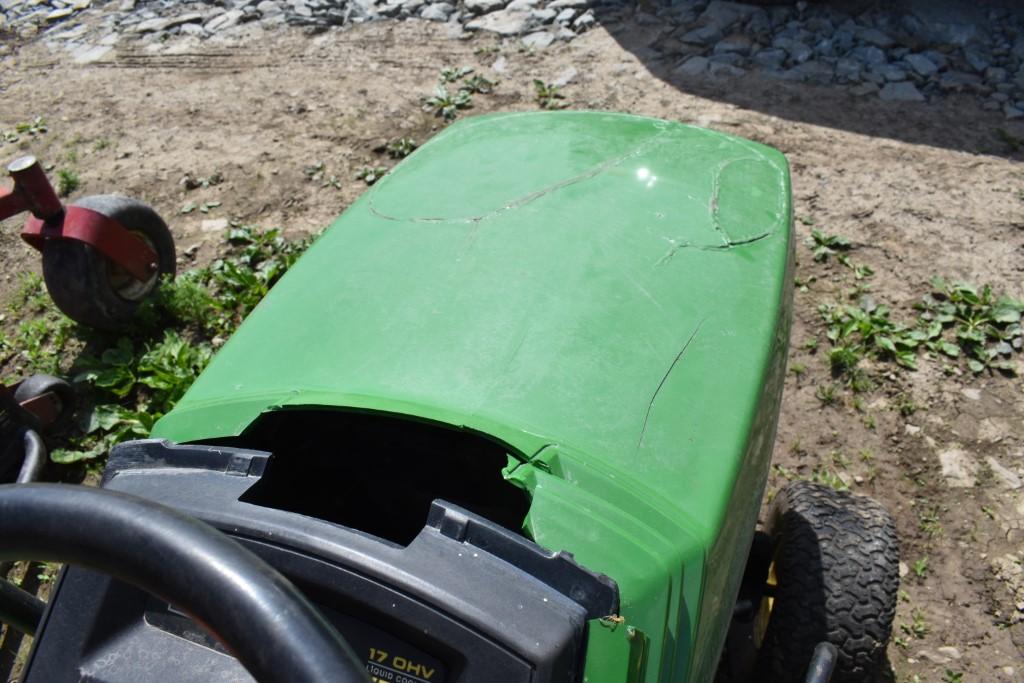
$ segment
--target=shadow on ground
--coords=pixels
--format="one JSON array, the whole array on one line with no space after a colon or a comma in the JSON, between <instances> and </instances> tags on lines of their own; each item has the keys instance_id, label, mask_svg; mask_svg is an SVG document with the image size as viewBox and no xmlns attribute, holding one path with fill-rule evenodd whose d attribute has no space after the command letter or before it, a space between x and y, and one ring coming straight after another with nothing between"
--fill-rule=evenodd
<instances>
[{"instance_id":1,"label":"shadow on ground","mask_svg":"<svg viewBox=\"0 0 1024 683\"><path fill-rule=\"evenodd\" d=\"M928 92L927 102L887 101L876 93L858 94L851 83L808 84L804 82L786 80L754 66L735 76L727 71L692 73L678 67L694 56L714 56L714 46L695 47L681 42L677 37L695 24L680 28L670 19L678 9L663 1L598 7L595 12L599 21L621 46L638 58L652 76L684 92L788 120L848 131L871 137L1018 159L1024 154L1024 118L1009 121L1002 110L983 110L984 95L968 92ZM1024 24L1024 3L1001 0L836 0L814 3L814 11L833 10L855 16L867 11L889 11L897 22L902 11L934 16L941 4L945 20L986 22L990 11L1001 11ZM898 39L912 45L914 50L936 48L953 52L953 47L925 45L897 32Z\"/></svg>"}]
</instances>

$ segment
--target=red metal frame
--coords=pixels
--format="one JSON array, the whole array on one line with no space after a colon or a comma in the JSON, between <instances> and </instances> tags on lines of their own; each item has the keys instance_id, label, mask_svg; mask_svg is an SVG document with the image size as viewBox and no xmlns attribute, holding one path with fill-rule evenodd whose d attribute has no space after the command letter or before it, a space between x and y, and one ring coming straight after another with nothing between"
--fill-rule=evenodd
<instances>
[{"instance_id":1,"label":"red metal frame","mask_svg":"<svg viewBox=\"0 0 1024 683\"><path fill-rule=\"evenodd\" d=\"M45 221L32 216L28 218L21 234L22 239L34 248L41 251L48 239L68 239L80 241L90 245L142 283L149 280L158 267L156 252L143 241L112 219L98 212L78 206L68 206L62 214Z\"/></svg>"},{"instance_id":2,"label":"red metal frame","mask_svg":"<svg viewBox=\"0 0 1024 683\"><path fill-rule=\"evenodd\" d=\"M14 181L14 187L9 190L0 188L0 221L26 211L31 213L21 233L22 240L41 252L47 240L54 239L76 240L90 245L142 283L148 281L158 269L158 256L152 248L117 222L101 213L77 206L64 207L37 160L32 157L23 157L9 164L8 169Z\"/></svg>"}]
</instances>

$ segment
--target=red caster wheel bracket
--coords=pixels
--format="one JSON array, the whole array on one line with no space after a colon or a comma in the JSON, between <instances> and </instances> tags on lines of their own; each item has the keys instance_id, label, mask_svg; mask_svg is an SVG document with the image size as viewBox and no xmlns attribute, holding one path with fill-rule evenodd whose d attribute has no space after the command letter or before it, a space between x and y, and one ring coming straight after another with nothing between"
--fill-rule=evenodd
<instances>
[{"instance_id":1,"label":"red caster wheel bracket","mask_svg":"<svg viewBox=\"0 0 1024 683\"><path fill-rule=\"evenodd\" d=\"M32 212L21 233L22 240L41 252L47 240L55 239L74 240L88 244L140 282L147 282L158 269L158 254L146 244L114 220L96 211L77 206L63 207L37 160L33 157L23 157L9 164L8 170L14 181L14 189L0 189L0 221L24 211Z\"/></svg>"}]
</instances>

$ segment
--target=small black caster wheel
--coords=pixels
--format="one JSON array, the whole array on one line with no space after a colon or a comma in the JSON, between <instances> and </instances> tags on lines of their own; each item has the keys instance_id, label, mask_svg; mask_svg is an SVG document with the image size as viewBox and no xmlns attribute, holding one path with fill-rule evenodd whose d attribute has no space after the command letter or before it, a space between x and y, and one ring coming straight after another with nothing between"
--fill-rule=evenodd
<instances>
[{"instance_id":1,"label":"small black caster wheel","mask_svg":"<svg viewBox=\"0 0 1024 683\"><path fill-rule=\"evenodd\" d=\"M81 199L74 205L98 212L114 220L146 243L157 255L157 270L146 282L140 282L89 245L75 240L49 239L43 249L43 275L49 294L58 308L76 322L102 330L117 331L129 325L140 303L158 287L161 277L175 274L176 260L173 238L166 224L152 208L139 201L116 195L97 195Z\"/></svg>"},{"instance_id":2,"label":"small black caster wheel","mask_svg":"<svg viewBox=\"0 0 1024 683\"><path fill-rule=\"evenodd\" d=\"M18 384L14 392L14 399L31 417L32 422L31 427L47 434L58 433L68 427L74 414L76 400L74 388L63 379L43 374L38 374L29 377Z\"/></svg>"}]
</instances>

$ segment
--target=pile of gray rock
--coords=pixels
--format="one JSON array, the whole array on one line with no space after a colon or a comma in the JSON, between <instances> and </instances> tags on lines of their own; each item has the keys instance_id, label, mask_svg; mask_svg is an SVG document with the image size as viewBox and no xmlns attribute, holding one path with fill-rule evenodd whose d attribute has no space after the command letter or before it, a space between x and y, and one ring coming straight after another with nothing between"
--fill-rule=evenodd
<instances>
[{"instance_id":1,"label":"pile of gray rock","mask_svg":"<svg viewBox=\"0 0 1024 683\"><path fill-rule=\"evenodd\" d=\"M778 79L825 84L847 84L860 94L876 93L887 100L919 101L948 92L967 92L979 96L986 109L1002 109L1008 118L1024 117L1024 13L990 11L983 22L961 23L955 13L929 11L925 4L924 18L914 13L877 10L851 16L825 3L767 7L715 0L707 3L677 6L678 25L658 42L655 48L681 58L675 72L686 77L706 73L738 76L751 68ZM664 22L664 16L636 17L637 21Z\"/></svg>"},{"instance_id":2,"label":"pile of gray rock","mask_svg":"<svg viewBox=\"0 0 1024 683\"><path fill-rule=\"evenodd\" d=\"M521 40L528 48L543 49L558 41L569 41L600 22L627 44L639 32L644 40L629 46L646 60L683 78L739 76L753 70L776 79L847 86L855 93L902 101L924 101L952 91L974 94L986 109L1002 111L1008 119L1024 118L1024 11L980 10L947 11L951 3L919 0L911 11L886 8L884 3L869 4L870 10L851 15L828 3L797 2L791 5L764 6L719 0L670 0L641 9L627 0L183 0L94 0L0 0L0 29L75 35L67 30L82 11L103 13L106 24L118 32L153 40L184 33L202 38L238 30L253 21L267 27L284 24L302 25L314 32L331 27L385 18L444 21L453 37L484 31Z\"/></svg>"}]
</instances>

